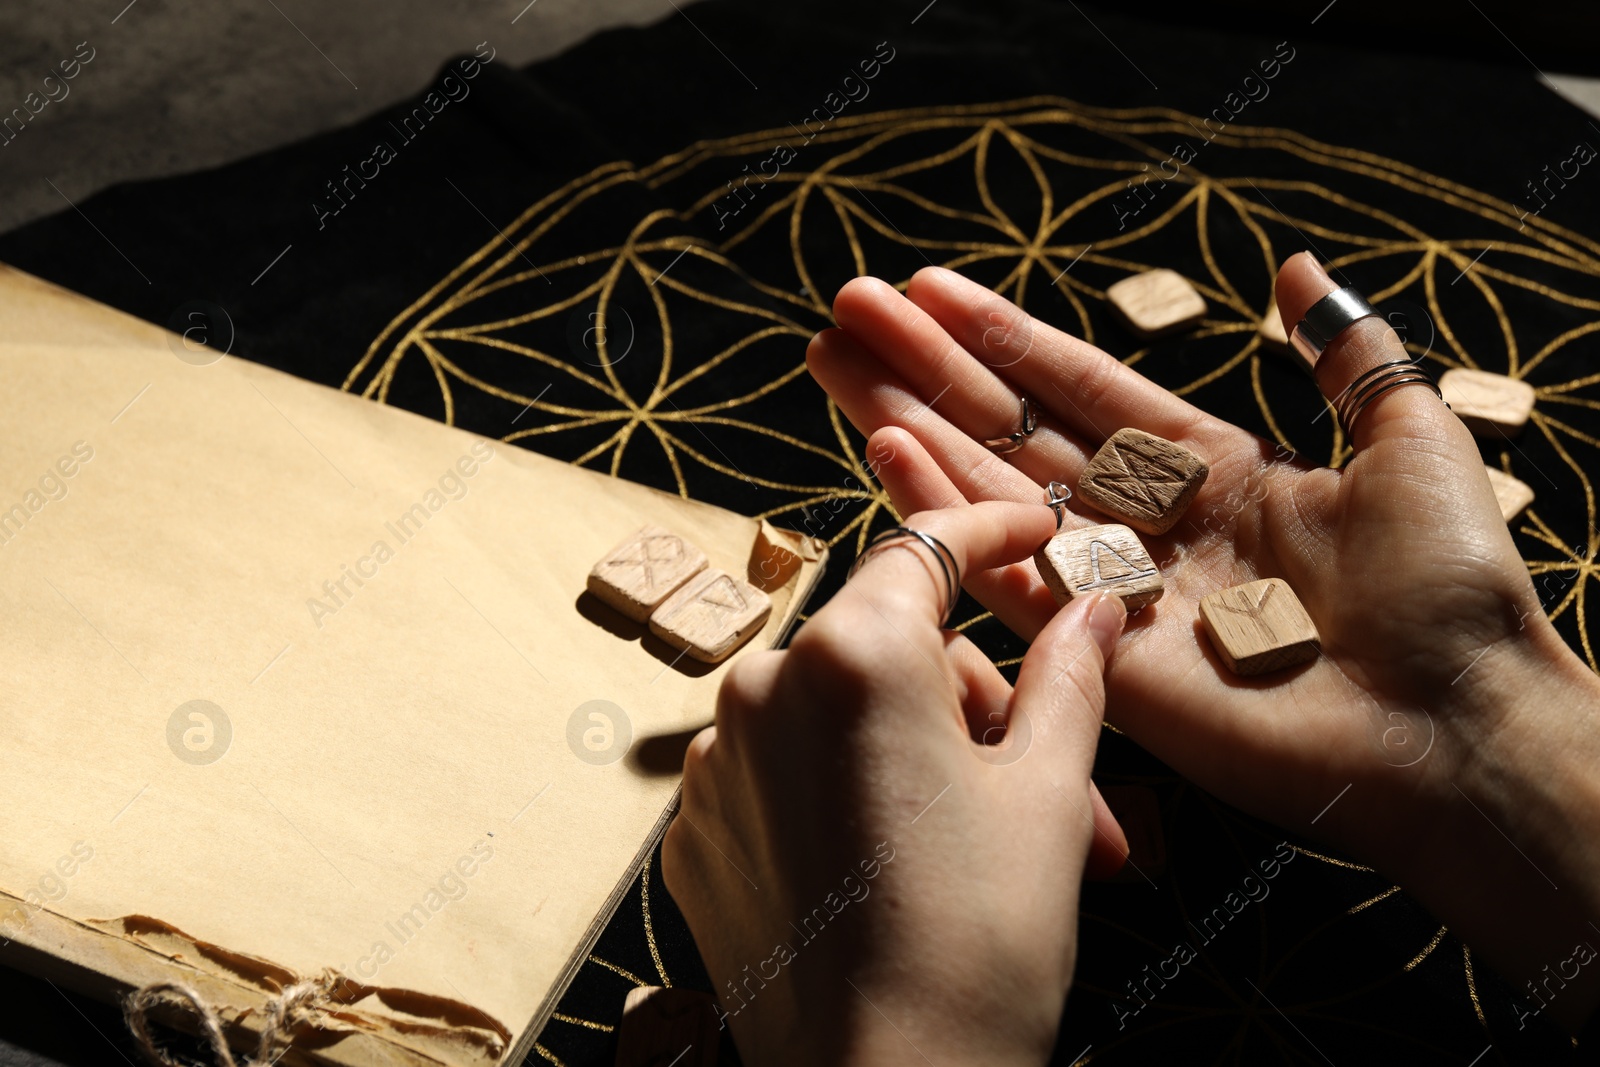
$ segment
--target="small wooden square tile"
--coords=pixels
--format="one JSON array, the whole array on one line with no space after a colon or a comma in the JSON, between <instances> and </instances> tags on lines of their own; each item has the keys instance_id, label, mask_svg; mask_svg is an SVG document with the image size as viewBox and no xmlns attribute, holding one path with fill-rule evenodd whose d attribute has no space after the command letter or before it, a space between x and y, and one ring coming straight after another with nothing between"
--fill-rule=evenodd
<instances>
[{"instance_id":1,"label":"small wooden square tile","mask_svg":"<svg viewBox=\"0 0 1600 1067\"><path fill-rule=\"evenodd\" d=\"M663 603L650 617L650 630L664 641L702 662L717 663L727 658L761 629L771 612L771 602L766 594L752 585L717 569L708 569L694 576Z\"/></svg>"},{"instance_id":2,"label":"small wooden square tile","mask_svg":"<svg viewBox=\"0 0 1600 1067\"><path fill-rule=\"evenodd\" d=\"M1530 486L1513 476L1495 468L1486 466L1486 471L1504 519L1508 524L1534 502L1535 495Z\"/></svg>"},{"instance_id":3,"label":"small wooden square tile","mask_svg":"<svg viewBox=\"0 0 1600 1067\"><path fill-rule=\"evenodd\" d=\"M1215 650L1232 672L1243 677L1264 674L1315 659L1321 650L1319 633L1291 587L1283 579L1271 578L1239 585L1204 597L1200 603L1200 615Z\"/></svg>"},{"instance_id":4,"label":"small wooden square tile","mask_svg":"<svg viewBox=\"0 0 1600 1067\"><path fill-rule=\"evenodd\" d=\"M1281 354L1288 354L1291 349L1286 330L1274 298L1273 302L1263 315L1258 326L1258 333L1263 347Z\"/></svg>"},{"instance_id":5,"label":"small wooden square tile","mask_svg":"<svg viewBox=\"0 0 1600 1067\"><path fill-rule=\"evenodd\" d=\"M1126 278L1110 286L1106 294L1111 306L1132 332L1142 339L1147 340L1186 329L1198 323L1208 310L1205 300L1183 276L1170 269L1160 268Z\"/></svg>"},{"instance_id":6,"label":"small wooden square tile","mask_svg":"<svg viewBox=\"0 0 1600 1067\"><path fill-rule=\"evenodd\" d=\"M587 579L587 590L596 597L634 621L643 622L676 590L692 577L706 568L708 561L703 551L662 527L651 525L643 528L615 547L594 566Z\"/></svg>"},{"instance_id":7,"label":"small wooden square tile","mask_svg":"<svg viewBox=\"0 0 1600 1067\"><path fill-rule=\"evenodd\" d=\"M1135 532L1124 525L1106 524L1058 533L1035 553L1034 560L1041 576L1059 605L1064 605L1074 597L1102 591L1113 593L1122 599L1127 610L1133 612L1160 599L1165 589L1161 574Z\"/></svg>"},{"instance_id":8,"label":"small wooden square tile","mask_svg":"<svg viewBox=\"0 0 1600 1067\"><path fill-rule=\"evenodd\" d=\"M706 993L674 987L640 986L627 993L622 1018L617 1028L616 1067L717 1067L720 1050L720 1028L715 998Z\"/></svg>"},{"instance_id":9,"label":"small wooden square tile","mask_svg":"<svg viewBox=\"0 0 1600 1067\"><path fill-rule=\"evenodd\" d=\"M1531 416L1535 401L1535 391L1528 383L1502 375L1468 369L1452 369L1445 372L1439 383L1445 401L1475 435L1494 437L1514 433L1522 428Z\"/></svg>"},{"instance_id":10,"label":"small wooden square tile","mask_svg":"<svg viewBox=\"0 0 1600 1067\"><path fill-rule=\"evenodd\" d=\"M1102 446L1080 476L1079 496L1098 510L1142 532L1154 535L1165 534L1178 522L1202 487L1210 471L1202 458L1178 444L1131 427L1118 430Z\"/></svg>"}]
</instances>

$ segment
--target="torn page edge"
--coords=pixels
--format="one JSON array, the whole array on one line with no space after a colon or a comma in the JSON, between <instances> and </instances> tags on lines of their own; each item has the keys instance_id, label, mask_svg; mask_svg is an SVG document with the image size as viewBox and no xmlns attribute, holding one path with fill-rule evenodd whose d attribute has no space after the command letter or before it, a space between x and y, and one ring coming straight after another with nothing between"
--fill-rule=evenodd
<instances>
[{"instance_id":1,"label":"torn page edge","mask_svg":"<svg viewBox=\"0 0 1600 1067\"><path fill-rule=\"evenodd\" d=\"M266 1003L287 984L303 980L295 971L258 957L201 941L158 919L142 916L83 921L34 905L0 889L0 910L7 918L4 931L10 940L0 946L0 962L103 1000L115 1002L131 990L156 982L179 980L190 984L217 1013L232 1045L243 1050L255 1048ZM339 974L332 997L313 1005L320 1024L297 1031L284 1064L338 1064L342 1067L462 1067L500 1063L511 1036L503 1024L470 1005L418 991L367 986ZM175 1011L161 1020L192 1031L194 1017ZM20 927L12 918L20 910L27 918Z\"/></svg>"}]
</instances>

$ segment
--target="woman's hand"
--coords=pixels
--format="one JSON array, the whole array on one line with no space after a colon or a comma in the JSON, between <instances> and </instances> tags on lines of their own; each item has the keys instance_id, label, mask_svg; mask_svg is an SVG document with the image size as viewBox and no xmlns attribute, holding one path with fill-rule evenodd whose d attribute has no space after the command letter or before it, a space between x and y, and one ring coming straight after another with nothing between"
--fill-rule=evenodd
<instances>
[{"instance_id":1,"label":"woman's hand","mask_svg":"<svg viewBox=\"0 0 1600 1067\"><path fill-rule=\"evenodd\" d=\"M686 757L681 807L664 844L663 876L697 940L745 1063L926 1063L925 1054L943 1062L1044 1063L1050 1052L1076 955L1078 889L1092 842L1107 823L1089 779L1102 717L1104 660L1121 631L1125 614L1114 596L1081 600L1040 627L1013 690L970 641L940 628L945 588L931 549L909 539L878 549L841 591L799 631L788 651L753 654L734 665L720 690L715 726L697 736ZM962 572L1000 569L1026 557L1055 531L1055 517L1043 505L989 504L912 515L905 524L948 545ZM979 743L999 722L1009 723L1003 745Z\"/></svg>"},{"instance_id":2,"label":"woman's hand","mask_svg":"<svg viewBox=\"0 0 1600 1067\"><path fill-rule=\"evenodd\" d=\"M948 271L930 268L915 275L905 297L873 278L849 282L834 303L839 328L818 334L808 355L811 372L870 441L869 456L901 512L981 500L1038 501L1050 479L1074 485L1087 460L1112 432L1129 425L1180 442L1211 464L1201 495L1170 535L1146 540L1167 581L1166 597L1136 618L1107 678L1110 721L1186 776L1245 810L1326 839L1391 874L1515 979L1531 977L1569 957L1574 942L1596 936L1588 920L1600 913L1600 861L1591 848L1600 808L1597 683L1549 625L1495 503L1473 440L1457 418L1425 387L1385 393L1361 416L1353 460L1341 472L1312 466L1168 393L1098 349L1035 320L991 292ZM1324 655L1304 668L1251 680L1229 674L1197 626L1197 602L1208 593L1265 576L1286 579L1321 630ZM1057 606L1027 561L968 575L968 589L1025 638L1047 625ZM1317 364L1317 385L1330 400L1363 371L1407 354L1383 320L1367 319L1344 331ZM1285 265L1276 285L1282 318L1292 324L1335 285L1309 255ZM1019 393L1043 411L1039 431L1003 460L978 443L1016 429ZM1550 1004L1557 1019L1579 1021L1600 997L1600 966Z\"/></svg>"}]
</instances>

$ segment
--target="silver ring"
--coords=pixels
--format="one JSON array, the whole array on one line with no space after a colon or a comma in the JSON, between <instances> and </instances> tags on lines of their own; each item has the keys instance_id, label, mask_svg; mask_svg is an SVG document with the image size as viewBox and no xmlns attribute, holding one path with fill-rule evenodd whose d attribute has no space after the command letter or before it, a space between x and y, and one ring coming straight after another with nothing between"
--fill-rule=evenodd
<instances>
[{"instance_id":1,"label":"silver ring","mask_svg":"<svg viewBox=\"0 0 1600 1067\"><path fill-rule=\"evenodd\" d=\"M1340 334L1356 322L1379 314L1359 291L1346 286L1328 294L1314 303L1291 332L1290 344L1302 358L1308 371L1313 371L1317 361L1328 345Z\"/></svg>"},{"instance_id":2,"label":"silver ring","mask_svg":"<svg viewBox=\"0 0 1600 1067\"><path fill-rule=\"evenodd\" d=\"M1353 446L1356 425L1362 413L1380 396L1392 390L1408 384L1422 384L1427 386L1442 400L1442 393L1438 385L1426 372L1410 359L1400 359L1381 364L1365 372L1352 381L1339 395L1332 405Z\"/></svg>"},{"instance_id":3,"label":"silver ring","mask_svg":"<svg viewBox=\"0 0 1600 1067\"><path fill-rule=\"evenodd\" d=\"M1063 483L1056 481L1051 481L1046 490L1046 503L1056 514L1057 531L1061 529L1066 511L1066 505L1073 495L1071 489Z\"/></svg>"},{"instance_id":4,"label":"silver ring","mask_svg":"<svg viewBox=\"0 0 1600 1067\"><path fill-rule=\"evenodd\" d=\"M852 565L847 575L847 580L856 574L876 551L893 546L889 543L913 537L931 549L945 579L945 609L941 616L940 625L943 629L947 625L960 593L961 579L956 558L949 548L931 535L905 526L895 526L875 536L867 545Z\"/></svg>"},{"instance_id":5,"label":"silver ring","mask_svg":"<svg viewBox=\"0 0 1600 1067\"><path fill-rule=\"evenodd\" d=\"M1018 450L1037 429L1037 416L1027 396L1020 396L1021 412L1021 428L1016 432L1000 437L985 440L983 444L997 455L1004 455Z\"/></svg>"}]
</instances>

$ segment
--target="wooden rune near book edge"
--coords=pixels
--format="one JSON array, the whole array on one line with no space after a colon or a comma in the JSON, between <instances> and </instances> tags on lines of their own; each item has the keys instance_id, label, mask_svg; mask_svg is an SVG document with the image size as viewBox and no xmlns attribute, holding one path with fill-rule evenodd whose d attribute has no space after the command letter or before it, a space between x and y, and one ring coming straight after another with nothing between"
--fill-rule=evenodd
<instances>
[{"instance_id":1,"label":"wooden rune near book edge","mask_svg":"<svg viewBox=\"0 0 1600 1067\"><path fill-rule=\"evenodd\" d=\"M771 602L761 590L720 570L706 567L706 554L690 542L660 527L652 524L631 535L598 562L588 576L587 590L634 621L648 621L652 633L700 662L717 663L727 658L759 630L771 612Z\"/></svg>"},{"instance_id":2,"label":"wooden rune near book edge","mask_svg":"<svg viewBox=\"0 0 1600 1067\"><path fill-rule=\"evenodd\" d=\"M106 999L177 981L213 1010L235 1049L254 1050L270 1002L299 987L298 1024L280 1062L467 1067L520 1063L667 826L678 786L678 759L656 753L710 723L722 668L697 664L642 626L586 601L595 548L657 523L697 545L713 567L771 602L766 619L730 658L782 641L827 562L824 546L754 519L601 475L230 357L201 367L175 357L169 333L0 266L0 365L6 374L4 484L33 484L79 441L68 494L22 520L0 548L0 584L10 603L0 654L9 689L0 698L0 801L14 818L0 845L0 963ZM34 889L65 855L75 864L64 896L44 900ZM169 1001L157 1020L194 1028L196 1011ZM306 613L332 576L340 595L332 610ZM403 542L386 525L401 514L417 518ZM595 705L611 709L604 731L592 723Z\"/></svg>"}]
</instances>

